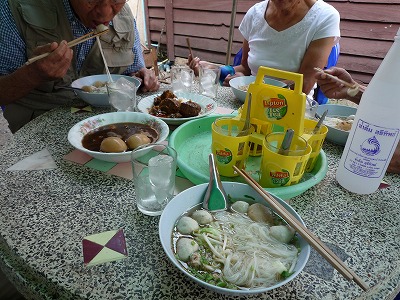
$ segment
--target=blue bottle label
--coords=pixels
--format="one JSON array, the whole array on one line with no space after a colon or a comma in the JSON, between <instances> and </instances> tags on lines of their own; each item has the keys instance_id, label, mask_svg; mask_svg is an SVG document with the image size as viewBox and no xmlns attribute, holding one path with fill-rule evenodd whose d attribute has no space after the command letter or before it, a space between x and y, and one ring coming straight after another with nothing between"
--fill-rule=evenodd
<instances>
[{"instance_id":1,"label":"blue bottle label","mask_svg":"<svg viewBox=\"0 0 400 300\"><path fill-rule=\"evenodd\" d=\"M399 129L395 128L387 128L375 125L360 119L352 126L356 126L354 134L350 142L350 146L344 161L344 166L348 171L361 176L371 178L380 178L386 170L386 167L389 162L388 160L389 156L397 145L396 141L397 141L399 134Z\"/></svg>"}]
</instances>

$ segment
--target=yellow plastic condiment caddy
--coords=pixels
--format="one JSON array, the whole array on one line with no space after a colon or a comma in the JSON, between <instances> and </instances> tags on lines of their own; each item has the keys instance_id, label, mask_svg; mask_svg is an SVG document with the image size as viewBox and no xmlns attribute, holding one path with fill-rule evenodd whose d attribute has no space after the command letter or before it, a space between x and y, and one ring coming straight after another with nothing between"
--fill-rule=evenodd
<instances>
[{"instance_id":1,"label":"yellow plastic condiment caddy","mask_svg":"<svg viewBox=\"0 0 400 300\"><path fill-rule=\"evenodd\" d=\"M232 125L225 119L224 123L227 128L237 126L238 119L244 123L247 113L249 97L251 93L250 121L252 129L246 139L250 144L247 156L262 156L260 171L264 187L275 187L292 185L298 182L305 171L310 171L314 165L326 134L326 127L321 130L321 134L317 135L309 134L310 130L317 124L315 120L305 120L306 96L302 91L303 83L303 74L289 72L266 67L260 67L254 82L249 85L245 101L237 116L232 119ZM216 156L217 167L221 175L231 177L238 175L232 169L232 165L243 166L243 153L239 153L243 148L243 136L222 136L213 126L212 130L213 140L213 152ZM307 148L301 156L297 155L279 155L274 164L277 170L268 169L268 175L265 167L270 156L270 151L265 138L269 134L275 132L284 132L289 128L293 129L296 136L307 140L312 138L313 147L308 144ZM264 77L280 78L279 79L295 83L293 89L279 87L264 83ZM291 144L291 150L296 150L297 143ZM281 142L277 141L276 147L279 148ZM240 161L236 161L234 157L240 157ZM275 176L280 178L272 178L266 179L264 178ZM232 159L229 158L229 151L232 155ZM311 156L313 161L308 161Z\"/></svg>"}]
</instances>

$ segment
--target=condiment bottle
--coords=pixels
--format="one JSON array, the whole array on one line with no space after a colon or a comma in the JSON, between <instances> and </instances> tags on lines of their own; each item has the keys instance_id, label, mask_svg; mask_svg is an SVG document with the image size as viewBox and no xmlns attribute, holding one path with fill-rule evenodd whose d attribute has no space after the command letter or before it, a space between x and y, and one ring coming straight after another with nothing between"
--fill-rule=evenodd
<instances>
[{"instance_id":1,"label":"condiment bottle","mask_svg":"<svg viewBox=\"0 0 400 300\"><path fill-rule=\"evenodd\" d=\"M385 57L362 96L353 124L342 155L336 175L336 178L340 185L352 192L360 194L369 194L375 192L378 188L385 173L399 141L400 131L400 120L399 116L400 108L400 96L399 92L400 82L400 28L395 38L394 43Z\"/></svg>"}]
</instances>

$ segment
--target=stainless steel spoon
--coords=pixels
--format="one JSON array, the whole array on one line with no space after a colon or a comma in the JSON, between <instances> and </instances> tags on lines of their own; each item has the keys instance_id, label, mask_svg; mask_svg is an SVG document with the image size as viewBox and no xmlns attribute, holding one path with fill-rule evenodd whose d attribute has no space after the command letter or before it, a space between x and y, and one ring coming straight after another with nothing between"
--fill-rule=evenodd
<instances>
[{"instance_id":1,"label":"stainless steel spoon","mask_svg":"<svg viewBox=\"0 0 400 300\"><path fill-rule=\"evenodd\" d=\"M223 188L213 155L212 152L209 156L209 164L210 178L208 186L205 194L203 200L203 208L209 211L218 211L227 210L228 206L228 198Z\"/></svg>"},{"instance_id":2,"label":"stainless steel spoon","mask_svg":"<svg viewBox=\"0 0 400 300\"><path fill-rule=\"evenodd\" d=\"M249 135L249 133L251 126L250 121L251 115L250 113L251 109L252 93L249 93L248 99L248 103L247 108L246 117L244 126L242 130L236 137L243 136Z\"/></svg>"},{"instance_id":3,"label":"stainless steel spoon","mask_svg":"<svg viewBox=\"0 0 400 300\"><path fill-rule=\"evenodd\" d=\"M322 115L322 116L319 117L319 120L316 125L314 129L313 128L313 132L314 134L318 133L328 112L328 110L325 110Z\"/></svg>"},{"instance_id":4,"label":"stainless steel spoon","mask_svg":"<svg viewBox=\"0 0 400 300\"><path fill-rule=\"evenodd\" d=\"M76 91L74 90L84 91L83 89L69 86L60 86L56 88L61 89L73 90Z\"/></svg>"}]
</instances>

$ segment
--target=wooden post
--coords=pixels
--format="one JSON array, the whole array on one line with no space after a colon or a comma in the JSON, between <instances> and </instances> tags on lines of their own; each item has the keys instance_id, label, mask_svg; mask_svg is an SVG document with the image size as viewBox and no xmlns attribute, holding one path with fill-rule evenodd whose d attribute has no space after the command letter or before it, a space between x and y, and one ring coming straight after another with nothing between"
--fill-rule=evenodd
<instances>
[{"instance_id":1,"label":"wooden post","mask_svg":"<svg viewBox=\"0 0 400 300\"><path fill-rule=\"evenodd\" d=\"M232 4L232 8L231 17L229 34L228 39L228 44L226 58L226 65L230 65L231 56L232 48L232 43L234 34L235 24L236 15L237 7L237 0L233 0Z\"/></svg>"},{"instance_id":2,"label":"wooden post","mask_svg":"<svg viewBox=\"0 0 400 300\"><path fill-rule=\"evenodd\" d=\"M173 0L165 0L165 27L167 43L167 55L169 60L171 61L175 61L175 56L174 37L174 32L173 25L174 21L173 10Z\"/></svg>"}]
</instances>

